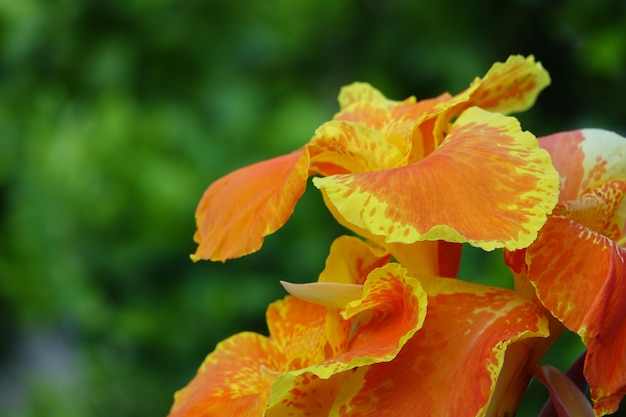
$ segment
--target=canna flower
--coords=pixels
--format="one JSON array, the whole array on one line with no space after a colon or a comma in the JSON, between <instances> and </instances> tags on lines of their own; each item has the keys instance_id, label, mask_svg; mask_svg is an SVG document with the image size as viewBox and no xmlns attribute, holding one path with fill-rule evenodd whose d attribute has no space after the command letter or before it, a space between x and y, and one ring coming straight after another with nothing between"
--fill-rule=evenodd
<instances>
[{"instance_id":1,"label":"canna flower","mask_svg":"<svg viewBox=\"0 0 626 417\"><path fill-rule=\"evenodd\" d=\"M601 130L587 129L556 134L539 139L540 145L550 152L553 162L561 177L559 202L538 235L537 240L525 250L509 254L507 260L521 284L530 283L540 303L566 327L579 335L587 349L584 367L584 375L589 385L595 414L601 416L615 412L626 391L626 308L626 252L623 246L626 241L626 202L623 198L626 188L626 139L611 132Z\"/></svg>"},{"instance_id":2,"label":"canna flower","mask_svg":"<svg viewBox=\"0 0 626 417\"><path fill-rule=\"evenodd\" d=\"M455 270L423 270L414 254L458 257L459 250L438 252L443 247L435 241L466 242L487 250L503 247L512 250L529 246L556 202L558 178L547 153L538 147L534 135L521 130L517 120L501 114L525 110L533 104L538 94L550 81L548 74L532 57L511 56L505 63L495 63L483 78L476 78L466 90L456 95L446 93L434 98L418 101L413 97L399 102L390 100L368 84L356 83L343 88L339 95L340 110L331 121L323 124L307 144L295 152L242 168L216 181L205 192L196 211L197 230L194 239L199 244L192 260L206 259L223 261L257 251L262 245L264 237L276 231L287 221L305 188L309 176L320 176L312 181L322 192L326 205L340 223L358 234L391 250L395 257L413 273L454 276Z\"/></svg>"},{"instance_id":3,"label":"canna flower","mask_svg":"<svg viewBox=\"0 0 626 417\"><path fill-rule=\"evenodd\" d=\"M424 276L410 277L398 263L391 263L386 249L344 235L333 243L325 268L317 282L312 284L283 284L292 295L271 305L268 311L269 338L245 332L223 342L207 358L191 383L176 394L170 416L206 416L237 415L248 416L371 417L383 415L406 416L425 415L488 416L492 400L508 348L529 339L548 336L547 318L536 304L510 290L469 283L456 279Z\"/></svg>"}]
</instances>

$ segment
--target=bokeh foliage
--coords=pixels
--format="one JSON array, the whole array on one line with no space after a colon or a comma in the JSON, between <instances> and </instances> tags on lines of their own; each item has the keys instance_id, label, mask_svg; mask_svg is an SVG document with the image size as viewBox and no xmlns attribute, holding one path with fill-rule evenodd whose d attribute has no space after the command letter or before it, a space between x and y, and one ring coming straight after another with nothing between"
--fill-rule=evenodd
<instances>
[{"instance_id":1,"label":"bokeh foliage","mask_svg":"<svg viewBox=\"0 0 626 417\"><path fill-rule=\"evenodd\" d=\"M594 125L626 134L626 2L615 0L550 1L530 0L353 1L285 0L234 2L224 0L194 1L2 0L0 8L0 414L15 416L165 416L175 391L191 378L202 359L222 339L240 330L265 331L263 313L268 303L284 295L277 280L312 281L321 270L331 240L342 231L332 222L315 190L310 189L286 227L268 239L262 252L225 264L191 263L194 207L208 183L237 167L296 149L310 138L315 128L335 113L338 88L355 80L369 81L391 98L426 97L463 90L473 78L510 54L534 54L552 74L553 83L530 112L520 115L523 127L538 135ZM463 273L482 281L509 279L498 252L485 256L471 249L464 258ZM568 341L564 345L564 367L580 347Z\"/></svg>"}]
</instances>

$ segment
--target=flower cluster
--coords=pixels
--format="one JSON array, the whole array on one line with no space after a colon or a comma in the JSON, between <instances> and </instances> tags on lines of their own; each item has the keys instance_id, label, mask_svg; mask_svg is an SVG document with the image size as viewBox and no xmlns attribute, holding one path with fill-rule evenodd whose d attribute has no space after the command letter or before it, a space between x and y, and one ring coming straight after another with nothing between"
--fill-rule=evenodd
<instances>
[{"instance_id":1,"label":"flower cluster","mask_svg":"<svg viewBox=\"0 0 626 417\"><path fill-rule=\"evenodd\" d=\"M517 120L506 114L527 110L550 81L549 75L533 57L511 56L506 62L494 64L484 77L475 79L465 91L424 100L391 101L370 85L358 82L343 88L339 95L340 112L317 129L310 142L292 153L244 167L214 182L203 195L196 212L198 249L192 258L224 261L260 250L265 237L286 224L311 175L333 217L353 234L336 238L317 281L307 284L282 283L289 295L268 307L269 337L245 331L222 342L208 356L188 385L176 393L170 416L513 416L533 374L548 387L558 415L604 415L615 411L626 391L626 273L624 248L626 216L626 139L604 130L577 130L540 138L522 130ZM515 289L475 284L456 277L463 243L489 251L500 247L515 278ZM578 333L587 349L583 374L589 386L591 402L560 370L538 363L565 329Z\"/></svg>"}]
</instances>

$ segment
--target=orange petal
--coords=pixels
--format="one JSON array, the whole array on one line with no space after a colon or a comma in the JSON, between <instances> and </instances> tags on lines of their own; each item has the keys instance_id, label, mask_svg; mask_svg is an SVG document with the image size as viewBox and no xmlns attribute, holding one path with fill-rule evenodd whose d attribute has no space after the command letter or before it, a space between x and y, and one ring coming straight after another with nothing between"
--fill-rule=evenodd
<instances>
[{"instance_id":1,"label":"orange petal","mask_svg":"<svg viewBox=\"0 0 626 417\"><path fill-rule=\"evenodd\" d=\"M584 372L590 387L596 415L604 415L615 411L626 392L626 305L626 264L626 251L606 237L583 226L563 216L555 215L550 218L539 235L536 242L527 250L527 260L529 267L529 278L535 287L539 299L544 306L567 327L580 335L588 350Z\"/></svg>"},{"instance_id":2,"label":"orange petal","mask_svg":"<svg viewBox=\"0 0 626 417\"><path fill-rule=\"evenodd\" d=\"M585 129L559 133L544 137L538 139L540 146L550 153L553 163L561 178L561 201L572 200L579 197L590 189L608 180L617 179L626 179L626 165L624 161L626 154L626 139L612 132L599 129Z\"/></svg>"},{"instance_id":3,"label":"orange petal","mask_svg":"<svg viewBox=\"0 0 626 417\"><path fill-rule=\"evenodd\" d=\"M526 247L531 243L557 200L558 176L551 164L548 153L538 148L535 138L529 132L522 132L516 119L471 107L459 117L442 146L422 161L405 167L352 175L348 174L314 179L314 184L322 190L326 204L340 214L347 222L378 236L384 236L387 242L412 243L421 240L444 240L450 242L465 242L489 250L500 247L515 249Z\"/></svg>"},{"instance_id":4,"label":"orange petal","mask_svg":"<svg viewBox=\"0 0 626 417\"><path fill-rule=\"evenodd\" d=\"M304 301L294 297L289 296L284 299L271 304L267 311L267 321L271 338L282 350L285 356L289 361L289 369L301 369L324 360L325 356L324 347L327 340L324 339L327 309L322 306ZM343 338L347 341L347 333Z\"/></svg>"},{"instance_id":5,"label":"orange petal","mask_svg":"<svg viewBox=\"0 0 626 417\"><path fill-rule=\"evenodd\" d=\"M311 170L322 175L330 175L340 173L346 173L365 172L393 167L401 165L406 158L397 147L387 141L385 137L381 132L357 123L342 121L330 121L318 128L314 137L308 146L311 157Z\"/></svg>"},{"instance_id":6,"label":"orange petal","mask_svg":"<svg viewBox=\"0 0 626 417\"><path fill-rule=\"evenodd\" d=\"M271 234L284 225L292 213L298 200L304 192L308 176L309 156L306 151L298 151L293 153L261 162L239 169L216 181L205 192L196 211L197 230L194 239L199 245L195 254L190 256L194 261L205 259L224 261L228 259L236 258L257 251L261 247L265 236Z\"/></svg>"},{"instance_id":7,"label":"orange petal","mask_svg":"<svg viewBox=\"0 0 626 417\"><path fill-rule=\"evenodd\" d=\"M392 361L363 367L352 373L344 383L348 388L340 394L337 415L355 417L378 416L383 409L387 415L410 416L455 416L459 417L484 415L495 388L499 373L503 365L505 352L510 344L527 338L547 335L547 321L538 306L509 290L482 286L453 279L419 278L428 294L428 313L423 326L408 342Z\"/></svg>"},{"instance_id":8,"label":"orange petal","mask_svg":"<svg viewBox=\"0 0 626 417\"><path fill-rule=\"evenodd\" d=\"M277 347L272 341L258 334L245 332L238 334L220 343L214 352L208 355L195 376L186 387L176 392L174 402L168 417L199 417L225 415L255 417L263 414L268 401L270 387L276 377L286 365L286 360Z\"/></svg>"}]
</instances>

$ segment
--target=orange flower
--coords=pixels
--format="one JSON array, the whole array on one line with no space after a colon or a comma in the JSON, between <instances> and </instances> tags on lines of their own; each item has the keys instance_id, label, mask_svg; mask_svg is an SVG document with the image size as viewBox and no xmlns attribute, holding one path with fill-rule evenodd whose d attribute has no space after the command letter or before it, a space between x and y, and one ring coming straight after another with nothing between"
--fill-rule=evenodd
<instances>
[{"instance_id":1,"label":"orange flower","mask_svg":"<svg viewBox=\"0 0 626 417\"><path fill-rule=\"evenodd\" d=\"M432 99L417 101L412 97L400 102L389 100L368 84L356 83L343 88L339 95L340 111L332 120L322 125L308 144L298 151L240 169L215 182L207 189L196 211L197 231L194 238L199 245L192 259L226 260L254 252L260 248L265 236L274 232L286 222L303 192L309 175L322 175L313 182L322 192L327 206L341 224L369 239L392 248L394 255L404 263L403 246L425 241L465 242L489 250L500 247L518 249L529 245L556 202L558 178L547 153L539 148L533 135L522 131L516 119L498 113L524 110L532 105L537 95L550 81L547 72L531 57L512 56L504 63L496 63L482 79L478 78L464 91L456 95L445 94ZM421 271L418 266L406 265L412 273L450 274L444 271ZM420 245L420 251L436 252L438 243Z\"/></svg>"},{"instance_id":2,"label":"orange flower","mask_svg":"<svg viewBox=\"0 0 626 417\"><path fill-rule=\"evenodd\" d=\"M422 325L426 312L426 296L418 281L409 277L398 264L390 264L371 270L362 268L354 277L355 282L364 278L361 274L366 274L367 280L360 285L353 282L333 285L340 287L343 298L334 293L335 306L325 307L290 296L269 306L267 317L270 335L266 337L253 333L240 333L219 344L214 352L207 357L193 380L177 394L169 416L278 416L295 415L327 416L341 391L341 383L351 369L393 359L401 348Z\"/></svg>"},{"instance_id":3,"label":"orange flower","mask_svg":"<svg viewBox=\"0 0 626 417\"><path fill-rule=\"evenodd\" d=\"M509 256L508 261L519 277L526 279L534 286L538 300L569 329L579 334L588 351L585 361L584 374L590 386L595 415L614 413L626 392L626 306L626 250L622 247L626 239L626 202L623 198L626 188L626 139L611 132L590 129L560 133L539 139L541 146L550 152L553 162L561 177L561 195L559 203L540 232L537 239L526 251Z\"/></svg>"},{"instance_id":4,"label":"orange flower","mask_svg":"<svg viewBox=\"0 0 626 417\"><path fill-rule=\"evenodd\" d=\"M223 342L209 355L193 380L176 395L170 416L209 416L238 415L245 416L374 417L382 414L411 417L417 415L452 415L462 417L486 415L503 366L505 353L510 346L530 338L547 336L547 319L535 304L510 290L483 286L454 279L425 276L410 278L399 264L390 263L387 251L352 237L341 237L332 245L326 267L316 284L284 284L293 295L271 305L267 315L270 337L244 332Z\"/></svg>"}]
</instances>

